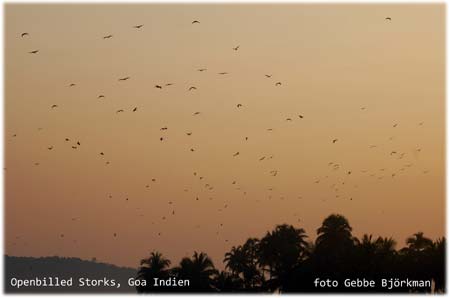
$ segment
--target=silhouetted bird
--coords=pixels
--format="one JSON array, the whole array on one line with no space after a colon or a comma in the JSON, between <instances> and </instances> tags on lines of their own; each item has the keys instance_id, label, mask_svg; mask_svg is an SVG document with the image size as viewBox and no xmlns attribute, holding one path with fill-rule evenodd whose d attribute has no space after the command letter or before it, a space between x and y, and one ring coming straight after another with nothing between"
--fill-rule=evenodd
<instances>
[{"instance_id":1,"label":"silhouetted bird","mask_svg":"<svg viewBox=\"0 0 450 298\"><path fill-rule=\"evenodd\" d=\"M118 110L117 109L116 113L124 112L124 110L122 109Z\"/></svg>"},{"instance_id":2,"label":"silhouetted bird","mask_svg":"<svg viewBox=\"0 0 450 298\"><path fill-rule=\"evenodd\" d=\"M387 17L384 19L391 21L392 20L391 17Z\"/></svg>"},{"instance_id":3,"label":"silhouetted bird","mask_svg":"<svg viewBox=\"0 0 450 298\"><path fill-rule=\"evenodd\" d=\"M29 36L29 33L25 32L21 34L21 36L22 38L26 36Z\"/></svg>"},{"instance_id":4,"label":"silhouetted bird","mask_svg":"<svg viewBox=\"0 0 450 298\"><path fill-rule=\"evenodd\" d=\"M163 141L165 139L162 137L160 137L160 141Z\"/></svg>"},{"instance_id":5,"label":"silhouetted bird","mask_svg":"<svg viewBox=\"0 0 450 298\"><path fill-rule=\"evenodd\" d=\"M140 25L133 26L133 28L139 29L143 27L145 25L142 24Z\"/></svg>"},{"instance_id":6,"label":"silhouetted bird","mask_svg":"<svg viewBox=\"0 0 450 298\"><path fill-rule=\"evenodd\" d=\"M104 36L103 39L108 39L113 37L113 35L106 35L108 36Z\"/></svg>"},{"instance_id":7,"label":"silhouetted bird","mask_svg":"<svg viewBox=\"0 0 450 298\"><path fill-rule=\"evenodd\" d=\"M172 83L166 83L165 86L172 86L174 84Z\"/></svg>"},{"instance_id":8,"label":"silhouetted bird","mask_svg":"<svg viewBox=\"0 0 450 298\"><path fill-rule=\"evenodd\" d=\"M237 104L238 109L239 108L242 107L242 104Z\"/></svg>"},{"instance_id":9,"label":"silhouetted bird","mask_svg":"<svg viewBox=\"0 0 450 298\"><path fill-rule=\"evenodd\" d=\"M233 47L233 50L237 51L240 47L239 45L235 47Z\"/></svg>"},{"instance_id":10,"label":"silhouetted bird","mask_svg":"<svg viewBox=\"0 0 450 298\"><path fill-rule=\"evenodd\" d=\"M193 90L197 90L198 89L194 86L192 86L187 90L189 91Z\"/></svg>"},{"instance_id":11,"label":"silhouetted bird","mask_svg":"<svg viewBox=\"0 0 450 298\"><path fill-rule=\"evenodd\" d=\"M119 81L125 81L130 79L130 78L128 75L127 77L121 78L119 78Z\"/></svg>"},{"instance_id":12,"label":"silhouetted bird","mask_svg":"<svg viewBox=\"0 0 450 298\"><path fill-rule=\"evenodd\" d=\"M200 112L196 112L192 115L196 115L200 114Z\"/></svg>"},{"instance_id":13,"label":"silhouetted bird","mask_svg":"<svg viewBox=\"0 0 450 298\"><path fill-rule=\"evenodd\" d=\"M160 85L155 85L155 88L162 89L162 86Z\"/></svg>"},{"instance_id":14,"label":"silhouetted bird","mask_svg":"<svg viewBox=\"0 0 450 298\"><path fill-rule=\"evenodd\" d=\"M286 121L292 121L292 119L290 118L286 118Z\"/></svg>"},{"instance_id":15,"label":"silhouetted bird","mask_svg":"<svg viewBox=\"0 0 450 298\"><path fill-rule=\"evenodd\" d=\"M53 146L51 146L47 148L49 149L47 150L52 150L53 148Z\"/></svg>"},{"instance_id":16,"label":"silhouetted bird","mask_svg":"<svg viewBox=\"0 0 450 298\"><path fill-rule=\"evenodd\" d=\"M77 141L77 145L81 146L79 145L81 145L79 141Z\"/></svg>"},{"instance_id":17,"label":"silhouetted bird","mask_svg":"<svg viewBox=\"0 0 450 298\"><path fill-rule=\"evenodd\" d=\"M136 112L137 111L137 107L136 107L131 111Z\"/></svg>"},{"instance_id":18,"label":"silhouetted bird","mask_svg":"<svg viewBox=\"0 0 450 298\"><path fill-rule=\"evenodd\" d=\"M51 106L51 108L55 108L59 106L55 104Z\"/></svg>"},{"instance_id":19,"label":"silhouetted bird","mask_svg":"<svg viewBox=\"0 0 450 298\"><path fill-rule=\"evenodd\" d=\"M197 20L195 20L191 22L193 23L191 24L197 24L201 23Z\"/></svg>"},{"instance_id":20,"label":"silhouetted bird","mask_svg":"<svg viewBox=\"0 0 450 298\"><path fill-rule=\"evenodd\" d=\"M69 87L73 87L77 85L75 83L71 83L69 86Z\"/></svg>"},{"instance_id":21,"label":"silhouetted bird","mask_svg":"<svg viewBox=\"0 0 450 298\"><path fill-rule=\"evenodd\" d=\"M202 72L208 70L206 68L202 68L197 70L200 72Z\"/></svg>"},{"instance_id":22,"label":"silhouetted bird","mask_svg":"<svg viewBox=\"0 0 450 298\"><path fill-rule=\"evenodd\" d=\"M40 51L38 50L34 50L29 52L31 54L36 54Z\"/></svg>"},{"instance_id":23,"label":"silhouetted bird","mask_svg":"<svg viewBox=\"0 0 450 298\"><path fill-rule=\"evenodd\" d=\"M239 155L239 152L237 152L233 155L234 157Z\"/></svg>"},{"instance_id":24,"label":"silhouetted bird","mask_svg":"<svg viewBox=\"0 0 450 298\"><path fill-rule=\"evenodd\" d=\"M226 72L221 72L217 74L221 75L225 75L229 73Z\"/></svg>"},{"instance_id":25,"label":"silhouetted bird","mask_svg":"<svg viewBox=\"0 0 450 298\"><path fill-rule=\"evenodd\" d=\"M334 139L333 138L332 143L336 143L338 140L339 139Z\"/></svg>"},{"instance_id":26,"label":"silhouetted bird","mask_svg":"<svg viewBox=\"0 0 450 298\"><path fill-rule=\"evenodd\" d=\"M101 98L105 98L105 96L103 95L99 95L98 98L99 100Z\"/></svg>"},{"instance_id":27,"label":"silhouetted bird","mask_svg":"<svg viewBox=\"0 0 450 298\"><path fill-rule=\"evenodd\" d=\"M273 76L271 75L265 74L266 79L267 78L271 78Z\"/></svg>"},{"instance_id":28,"label":"silhouetted bird","mask_svg":"<svg viewBox=\"0 0 450 298\"><path fill-rule=\"evenodd\" d=\"M101 153L99 154L103 156L105 154L103 152L99 152Z\"/></svg>"},{"instance_id":29,"label":"silhouetted bird","mask_svg":"<svg viewBox=\"0 0 450 298\"><path fill-rule=\"evenodd\" d=\"M302 119L305 117L302 115L298 115L299 118Z\"/></svg>"},{"instance_id":30,"label":"silhouetted bird","mask_svg":"<svg viewBox=\"0 0 450 298\"><path fill-rule=\"evenodd\" d=\"M186 133L188 136L193 135L191 134L193 133L190 132Z\"/></svg>"},{"instance_id":31,"label":"silhouetted bird","mask_svg":"<svg viewBox=\"0 0 450 298\"><path fill-rule=\"evenodd\" d=\"M281 86L283 84L280 82L278 82L274 85L277 86Z\"/></svg>"}]
</instances>

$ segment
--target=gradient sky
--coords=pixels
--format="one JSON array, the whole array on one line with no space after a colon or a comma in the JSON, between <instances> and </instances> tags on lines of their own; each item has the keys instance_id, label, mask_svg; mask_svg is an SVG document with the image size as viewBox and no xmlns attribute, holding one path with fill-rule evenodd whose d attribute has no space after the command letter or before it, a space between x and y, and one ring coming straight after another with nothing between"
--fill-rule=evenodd
<instances>
[{"instance_id":1,"label":"gradient sky","mask_svg":"<svg viewBox=\"0 0 450 298\"><path fill-rule=\"evenodd\" d=\"M130 5L96 4L6 4L5 12L5 254L25 256L72 256L135 267L153 249L159 250L175 264L195 250L207 252L220 268L225 251L251 237L261 237L277 224L287 223L304 228L312 240L323 219L331 213L340 213L348 218L356 236L368 233L396 238L401 248L408 236L420 230L433 239L444 235L445 217L445 111L445 4L420 5L240 4L138 4ZM335 170L330 162L341 165ZM141 30L132 27L143 23ZM127 81L117 80L130 75Z\"/></svg>"}]
</instances>

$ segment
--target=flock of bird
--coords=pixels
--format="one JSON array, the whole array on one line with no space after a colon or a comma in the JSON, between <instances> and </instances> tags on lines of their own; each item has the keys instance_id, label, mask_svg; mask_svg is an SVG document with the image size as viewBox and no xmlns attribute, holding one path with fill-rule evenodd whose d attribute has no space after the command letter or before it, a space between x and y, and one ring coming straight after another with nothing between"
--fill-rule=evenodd
<instances>
[{"instance_id":1,"label":"flock of bird","mask_svg":"<svg viewBox=\"0 0 450 298\"><path fill-rule=\"evenodd\" d=\"M340 187L346 183L346 176L354 175L357 170L345 169L345 165L336 161L327 162L330 173L321 177L315 177L310 183L317 184L325 184L332 174L340 171L340 178L325 185L333 190L336 198L343 198L353 202L353 197L340 192ZM381 168L376 171L370 171L366 168L359 171L379 180L383 179L387 176L395 177L399 172L393 172L386 176L387 169ZM210 182L205 181L206 177L194 171L193 175L204 183L203 185L206 190L213 191L215 186ZM405 159L408 153L392 150L387 153L391 157L400 160ZM75 150L79 149L82 145L79 140L71 140L71 138L65 138L65 141ZM238 182L230 178L230 182L236 190L241 191L243 195L248 194ZM291 116L283 120L290 122L295 120L302 121L309 115L297 114L295 117ZM265 155L254 158L258 162L264 162L275 158L274 155ZM174 86L175 83L170 82L165 84L158 83L153 86L157 89L163 89ZM405 171L414 166L412 162L407 162L398 170L401 172ZM117 81L124 84L133 78L129 76L117 77ZM280 174L278 169L271 169L267 174L273 178ZM330 146L337 146L340 140L335 137L330 137ZM167 203L172 207L170 214L172 216L176 215L174 203L172 200ZM195 92L199 87L192 85L184 89L188 92ZM241 151L236 151L229 156L232 158L237 158L241 155ZM220 212L229 207L229 203L225 203L216 211ZM20 36L22 38L32 38L31 34L27 32L23 32ZM100 38L106 40L114 38L114 34L107 34ZM43 53L38 48L27 53L34 55ZM230 50L237 52L241 50L241 45L230 47ZM132 26L135 30L143 30L144 24ZM281 87L284 85L280 80L272 83L276 87ZM54 104L50 106L50 110L58 110L60 104ZM201 22L198 20L193 20L190 25L200 26ZM73 82L66 85L70 88L77 88L78 84ZM268 80L272 79L272 74L260 74ZM128 109L119 109L114 113L118 114L125 113ZM97 99L102 100L106 99L105 94L98 94ZM158 136L160 142L164 142L166 137L163 134ZM46 150L55 150L55 145L49 144ZM194 71L203 72L208 71L208 68L199 68ZM245 108L243 104L238 103L235 108L240 109ZM229 72L218 72L217 74L222 76L229 75ZM168 130L168 126L160 127L161 133ZM161 221L168 220L168 215L161 215ZM134 113L138 112L137 106L129 110ZM267 191L273 193L274 187L267 187ZM200 115L201 111L195 111L192 116ZM194 132L189 131L184 133L190 137ZM378 145L370 145L368 149L375 149ZM143 188L147 189L151 188L150 184L146 184ZM102 151L97 153L103 157L106 153ZM78 221L79 217L73 217L71 221ZM162 235L162 231L155 231L158 236ZM415 148L416 153L421 152L421 148ZM200 196L194 196L196 201L200 201ZM58 236L63 239L66 234L62 233ZM392 21L391 17L386 17L385 21ZM34 162L34 166L39 166L41 162ZM267 198L271 199L275 197L271 193ZM359 109L363 112L368 108L362 107ZM391 126L395 129L399 124L396 123ZM156 183L156 178L151 178L152 183ZM115 231L111 236L118 237L118 235ZM190 152L195 152L196 148L190 148ZM113 198L113 194L108 194L109 199ZM104 162L108 165L112 162L108 160ZM273 131L273 128L267 128L267 131ZM285 196L280 196L279 199L284 200ZM249 137L247 135L244 141L248 141ZM421 122L417 125L421 126L425 123ZM188 187L183 190L188 193ZM223 227L223 222L217 228ZM220 229L215 234L220 235ZM17 137L17 134L13 134L12 137ZM229 242L228 238L222 241ZM301 200L302 196L295 198ZM423 171L424 175L429 171ZM213 200L212 195L208 199ZM130 200L126 196L125 201ZM138 216L145 216L143 213ZM151 224L155 224L154 220Z\"/></svg>"}]
</instances>

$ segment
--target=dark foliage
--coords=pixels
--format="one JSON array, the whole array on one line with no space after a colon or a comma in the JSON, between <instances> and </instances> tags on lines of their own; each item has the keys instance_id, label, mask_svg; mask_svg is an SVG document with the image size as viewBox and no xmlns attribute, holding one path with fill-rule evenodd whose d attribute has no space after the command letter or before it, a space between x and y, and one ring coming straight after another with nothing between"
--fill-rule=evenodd
<instances>
[{"instance_id":1,"label":"dark foliage","mask_svg":"<svg viewBox=\"0 0 450 298\"><path fill-rule=\"evenodd\" d=\"M445 293L445 237L433 241L420 232L406 239L406 247L396 251L396 241L391 238L375 237L366 234L360 239L353 236L350 224L344 216L333 214L326 218L317 230L317 237L314 243L306 241L308 237L303 229L284 224L276 226L274 230L267 232L262 239L250 238L242 245L234 246L224 257L225 271L216 270L210 258L204 253L195 252L192 258L184 258L176 268L168 269L170 262L157 253L152 253L148 259L144 259L137 278L147 280L150 285L154 277L165 278L187 279L191 284L187 287L152 287L138 288L138 292L240 292L264 292L268 293L311 292L430 292ZM381 280L391 278L432 281L433 287L395 287L391 289L381 286ZM345 279L375 280L375 287L345 287ZM316 287L315 278L335 280L339 281L337 287Z\"/></svg>"}]
</instances>

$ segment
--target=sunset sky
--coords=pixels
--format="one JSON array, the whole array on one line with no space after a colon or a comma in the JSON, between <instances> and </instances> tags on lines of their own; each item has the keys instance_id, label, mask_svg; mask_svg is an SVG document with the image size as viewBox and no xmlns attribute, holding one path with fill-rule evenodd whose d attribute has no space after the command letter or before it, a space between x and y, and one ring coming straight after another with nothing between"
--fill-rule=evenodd
<instances>
[{"instance_id":1,"label":"sunset sky","mask_svg":"<svg viewBox=\"0 0 450 298\"><path fill-rule=\"evenodd\" d=\"M296 4L164 4L6 4L5 13L5 254L22 256L71 256L134 267L153 250L159 250L176 265L183 256L191 256L194 250L207 252L220 269L225 251L251 237L261 237L277 224L288 223L305 229L311 241L324 218L334 212L348 217L356 237L366 233L395 238L401 248L407 236L419 231L434 239L445 234L445 4L420 5Z\"/></svg>"}]
</instances>

